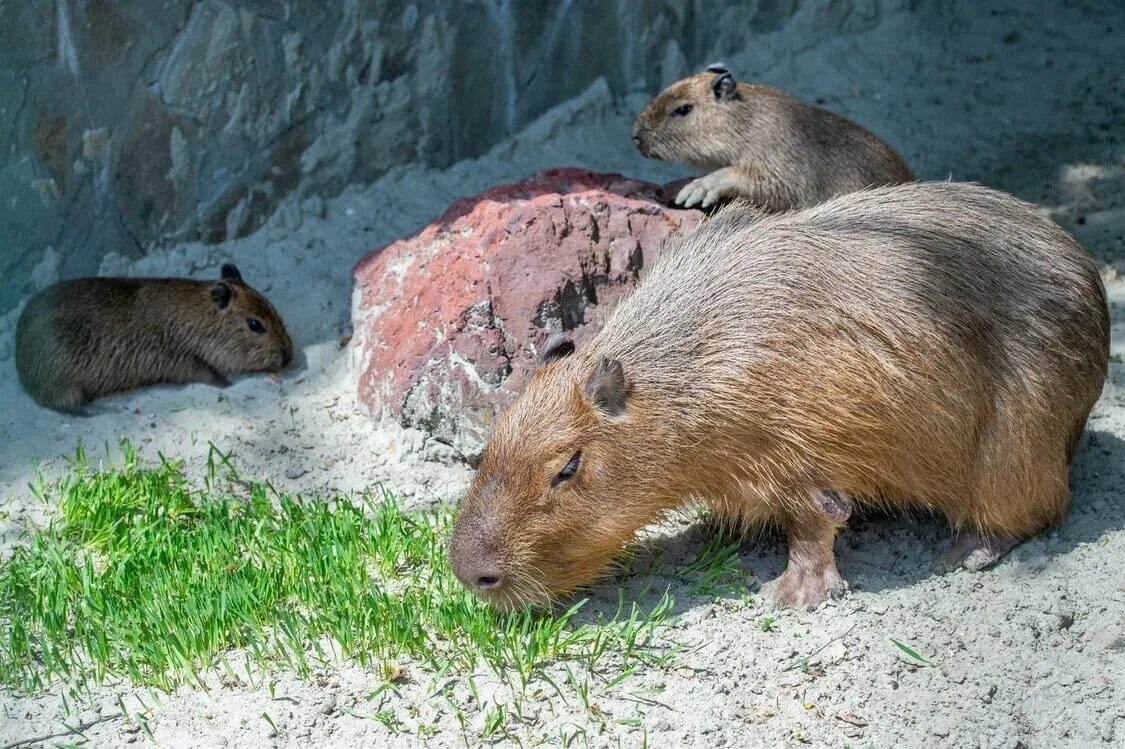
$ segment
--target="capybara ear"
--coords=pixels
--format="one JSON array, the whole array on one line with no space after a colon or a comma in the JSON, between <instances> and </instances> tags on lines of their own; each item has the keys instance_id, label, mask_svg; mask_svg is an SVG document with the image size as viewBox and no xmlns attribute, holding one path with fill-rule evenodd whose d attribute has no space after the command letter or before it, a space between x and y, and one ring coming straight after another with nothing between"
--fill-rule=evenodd
<instances>
[{"instance_id":1,"label":"capybara ear","mask_svg":"<svg viewBox=\"0 0 1125 749\"><path fill-rule=\"evenodd\" d=\"M719 101L728 101L735 98L736 89L737 85L731 73L728 71L720 74L716 77L712 83L712 87L715 97Z\"/></svg>"},{"instance_id":2,"label":"capybara ear","mask_svg":"<svg viewBox=\"0 0 1125 749\"><path fill-rule=\"evenodd\" d=\"M241 273L235 265L231 263L226 263L221 266L221 278L225 281L242 281Z\"/></svg>"},{"instance_id":3,"label":"capybara ear","mask_svg":"<svg viewBox=\"0 0 1125 749\"><path fill-rule=\"evenodd\" d=\"M599 358L585 385L585 392L597 409L610 416L619 416L623 414L626 407L627 391L623 367L620 362L603 356Z\"/></svg>"},{"instance_id":4,"label":"capybara ear","mask_svg":"<svg viewBox=\"0 0 1125 749\"><path fill-rule=\"evenodd\" d=\"M218 282L210 289L211 297L216 307L221 310L228 306L232 296L232 290L225 282Z\"/></svg>"},{"instance_id":5,"label":"capybara ear","mask_svg":"<svg viewBox=\"0 0 1125 749\"><path fill-rule=\"evenodd\" d=\"M717 62L708 65L706 68L706 72L717 74L725 74L730 72L723 62Z\"/></svg>"},{"instance_id":6,"label":"capybara ear","mask_svg":"<svg viewBox=\"0 0 1125 749\"><path fill-rule=\"evenodd\" d=\"M544 343L539 354L539 363L543 365L568 356L575 351L575 344L569 337L563 334L552 334Z\"/></svg>"}]
</instances>

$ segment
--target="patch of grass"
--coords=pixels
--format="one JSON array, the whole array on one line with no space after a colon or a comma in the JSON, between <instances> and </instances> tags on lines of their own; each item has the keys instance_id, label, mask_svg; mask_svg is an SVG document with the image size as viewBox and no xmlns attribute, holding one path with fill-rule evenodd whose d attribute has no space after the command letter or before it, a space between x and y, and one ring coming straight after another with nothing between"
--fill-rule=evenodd
<instances>
[{"instance_id":1,"label":"patch of grass","mask_svg":"<svg viewBox=\"0 0 1125 749\"><path fill-rule=\"evenodd\" d=\"M713 596L734 594L744 588L745 574L741 568L740 540L732 540L726 533L720 533L707 539L695 560L681 568L677 574L682 578L697 578L692 582L690 590L693 595Z\"/></svg>"},{"instance_id":2,"label":"patch of grass","mask_svg":"<svg viewBox=\"0 0 1125 749\"><path fill-rule=\"evenodd\" d=\"M891 638L891 642L901 651L916 661L928 666L932 664L925 658L918 653L913 649L896 639Z\"/></svg>"},{"instance_id":3,"label":"patch of grass","mask_svg":"<svg viewBox=\"0 0 1125 749\"><path fill-rule=\"evenodd\" d=\"M302 675L343 655L375 669L392 682L403 674L396 664L405 657L436 673L469 672L483 661L510 684L523 688L551 661L578 661L591 668L607 657L620 670L663 657L651 645L653 632L666 618L672 604L667 593L648 611L620 598L615 616L577 615L585 600L557 616L538 612L497 613L464 591L447 567L445 545L453 511L448 507L425 513L406 512L390 495L353 501L309 501L276 492L270 485L238 476L227 457L212 449L204 488L192 489L179 462L162 459L158 465L144 467L129 444L123 444L123 467L95 472L79 451L68 476L36 492L58 508L57 517L0 564L0 685L32 693L60 680L75 687L117 679L168 690L186 682L202 685L201 674L210 669L234 676L225 655L235 648L247 652L245 667L282 667Z\"/></svg>"}]
</instances>

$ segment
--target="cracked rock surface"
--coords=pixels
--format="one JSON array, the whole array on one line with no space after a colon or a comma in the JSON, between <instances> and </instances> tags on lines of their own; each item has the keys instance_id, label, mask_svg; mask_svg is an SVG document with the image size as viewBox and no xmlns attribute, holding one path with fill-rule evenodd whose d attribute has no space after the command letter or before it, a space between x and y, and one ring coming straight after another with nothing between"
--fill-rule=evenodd
<instances>
[{"instance_id":1,"label":"cracked rock surface","mask_svg":"<svg viewBox=\"0 0 1125 749\"><path fill-rule=\"evenodd\" d=\"M353 305L354 344L360 361L359 398L376 417L390 416L406 427L421 428L468 458L479 454L493 414L512 400L534 370L536 349L550 333L566 332L580 344L597 331L618 300L634 286L643 267L657 258L665 238L700 224L703 212L668 208L669 196L661 185L575 169L554 169L459 200L420 233L371 252L356 265Z\"/></svg>"}]
</instances>

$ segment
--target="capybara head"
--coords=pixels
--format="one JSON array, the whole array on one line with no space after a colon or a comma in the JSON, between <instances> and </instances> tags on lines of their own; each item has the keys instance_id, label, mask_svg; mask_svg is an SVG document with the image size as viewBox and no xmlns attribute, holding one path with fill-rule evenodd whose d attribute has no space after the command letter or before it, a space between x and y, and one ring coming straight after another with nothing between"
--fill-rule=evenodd
<instances>
[{"instance_id":1,"label":"capybara head","mask_svg":"<svg viewBox=\"0 0 1125 749\"><path fill-rule=\"evenodd\" d=\"M590 581L605 569L637 531L663 509L653 506L659 493L651 493L646 468L649 456L630 451L624 442L640 416L625 371L618 361L606 357L588 358L575 353L572 341L560 336L549 339L540 356L542 364L520 396L495 421L474 482L461 503L449 550L453 572L466 587L499 608L509 609L528 604L541 605Z\"/></svg>"},{"instance_id":2,"label":"capybara head","mask_svg":"<svg viewBox=\"0 0 1125 749\"><path fill-rule=\"evenodd\" d=\"M713 64L703 72L673 83L653 99L635 119L631 129L632 139L640 153L647 158L684 162L702 168L713 168L732 163L731 144L740 142L743 130L749 123L745 115L745 98L731 72L720 64Z\"/></svg>"},{"instance_id":3,"label":"capybara head","mask_svg":"<svg viewBox=\"0 0 1125 749\"><path fill-rule=\"evenodd\" d=\"M209 288L212 319L203 345L207 362L221 373L272 371L283 369L292 361L293 350L291 340L280 317L270 303L260 294L246 284L237 268L232 264L223 264L221 271L221 279Z\"/></svg>"}]
</instances>

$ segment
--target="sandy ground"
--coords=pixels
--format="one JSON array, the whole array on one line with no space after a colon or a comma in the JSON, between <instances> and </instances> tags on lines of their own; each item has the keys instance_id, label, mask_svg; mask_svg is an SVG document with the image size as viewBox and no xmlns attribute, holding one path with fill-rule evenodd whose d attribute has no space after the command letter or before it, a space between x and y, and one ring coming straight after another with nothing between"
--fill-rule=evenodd
<instances>
[{"instance_id":1,"label":"sandy ground","mask_svg":"<svg viewBox=\"0 0 1125 749\"><path fill-rule=\"evenodd\" d=\"M575 701L546 695L528 700L516 732L526 739L584 733L589 745L664 746L829 745L1011 747L1125 745L1125 368L1116 361L1072 473L1073 511L1056 531L1023 543L990 572L937 574L934 551L947 532L938 520L873 517L854 521L837 546L851 595L811 613L771 612L756 590L784 566L784 544L770 537L743 545L748 594L704 599L669 577L679 618L665 639L684 648L671 667L640 674L609 690L596 674L590 696L604 724ZM233 452L239 466L288 490L312 493L359 491L383 483L418 506L459 496L470 474L424 435L373 425L355 403L353 352L337 343L349 324L351 266L366 250L414 232L456 197L551 166L574 165L657 180L685 175L681 168L642 160L627 141L627 123L647 97L615 101L598 84L484 156L440 171L408 167L331 200L291 200L255 235L219 246L174 246L132 264L107 257L103 273L215 277L220 262L231 261L278 306L301 353L282 381L248 377L221 391L203 385L155 389L106 399L102 415L68 419L36 407L18 388L10 352L13 314L0 321L0 550L51 511L30 501L25 488L37 465L52 475L80 441L97 454L128 436L152 459L158 450L199 467L211 443ZM1013 2L992 12L929 19L893 14L873 30L802 48L798 32L757 37L750 52L725 59L741 76L781 86L862 122L893 143L922 178L978 179L1040 203L1104 263L1125 261L1125 73L1120 66L1125 7L1072 2L1048 14ZM308 683L279 673L274 691L243 681L162 696L149 724L160 746L411 746L423 741L410 733L394 735L367 714L393 708L411 732L420 724L437 724L433 745L463 745L462 734L445 702L425 699L430 680L421 672L378 706L364 700L381 678L345 665ZM121 685L105 687L67 719L56 696L26 698L0 693L0 745L114 712L118 693L133 707L138 695ZM149 741L127 722L112 719L87 731L92 747ZM701 530L664 534L655 546L668 559L690 559L699 548ZM1125 281L1109 282L1115 355L1123 350ZM890 639L909 644L930 662L915 664ZM594 598L613 600L616 588L601 585ZM509 699L500 688L483 695L500 703ZM777 618L773 632L758 626L766 615ZM653 580L627 580L631 593Z\"/></svg>"}]
</instances>

